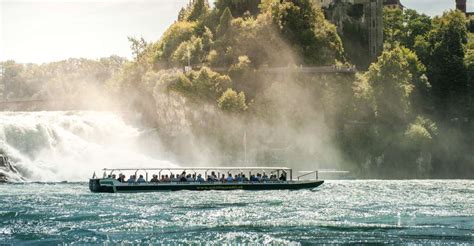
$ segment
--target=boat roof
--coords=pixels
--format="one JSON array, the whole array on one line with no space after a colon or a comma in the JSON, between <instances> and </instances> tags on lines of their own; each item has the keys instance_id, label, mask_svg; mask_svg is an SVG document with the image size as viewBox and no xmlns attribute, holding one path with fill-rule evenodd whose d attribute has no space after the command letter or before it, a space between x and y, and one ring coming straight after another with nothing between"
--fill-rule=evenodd
<instances>
[{"instance_id":1,"label":"boat roof","mask_svg":"<svg viewBox=\"0 0 474 246\"><path fill-rule=\"evenodd\" d=\"M222 167L162 167L156 168L158 167L152 168L104 168L103 171L126 171L147 170L153 170L157 171L166 170L172 171L173 169L174 171L181 170L198 171L217 170L227 170L225 171L234 170L291 170L291 168L285 167L226 167L220 166Z\"/></svg>"}]
</instances>

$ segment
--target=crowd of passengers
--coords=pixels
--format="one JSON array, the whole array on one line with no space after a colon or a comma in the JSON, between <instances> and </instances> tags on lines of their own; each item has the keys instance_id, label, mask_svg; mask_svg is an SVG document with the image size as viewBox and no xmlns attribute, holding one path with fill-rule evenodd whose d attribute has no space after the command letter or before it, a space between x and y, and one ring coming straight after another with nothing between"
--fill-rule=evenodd
<instances>
[{"instance_id":1,"label":"crowd of passengers","mask_svg":"<svg viewBox=\"0 0 474 246\"><path fill-rule=\"evenodd\" d=\"M279 181L286 181L286 174L282 173L278 179L277 175L273 175L267 176L264 172L263 175L259 173L255 175L251 175L249 179L243 174L237 174L233 175L229 173L226 178L225 173L219 178L213 171L205 180L201 174L187 174L184 170L179 176L178 174L162 175L159 179L158 175L154 174L149 182L155 183L166 182L228 182L256 182ZM137 179L135 175L131 175L127 181L126 176L122 174L118 174L118 179L115 174L108 177L111 178L116 179L120 182L125 183L145 183L147 182L142 174Z\"/></svg>"}]
</instances>

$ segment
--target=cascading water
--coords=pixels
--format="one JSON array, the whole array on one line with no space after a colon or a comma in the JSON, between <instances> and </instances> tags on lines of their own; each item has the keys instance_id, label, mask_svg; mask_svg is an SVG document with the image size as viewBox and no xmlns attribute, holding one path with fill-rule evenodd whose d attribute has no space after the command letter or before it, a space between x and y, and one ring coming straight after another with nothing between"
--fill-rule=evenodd
<instances>
[{"instance_id":1,"label":"cascading water","mask_svg":"<svg viewBox=\"0 0 474 246\"><path fill-rule=\"evenodd\" d=\"M6 173L9 180L18 180L22 178L26 180L37 181L84 181L91 176L93 171L97 171L104 167L146 167L173 166L170 162L145 154L140 145L143 134L136 128L126 124L120 116L111 112L98 112L88 111L66 112L58 111L54 112L0 112L0 153L9 157L13 167L19 170L19 175L12 172ZM152 148L159 148L159 146L148 146ZM155 141L153 144L160 145Z\"/></svg>"}]
</instances>

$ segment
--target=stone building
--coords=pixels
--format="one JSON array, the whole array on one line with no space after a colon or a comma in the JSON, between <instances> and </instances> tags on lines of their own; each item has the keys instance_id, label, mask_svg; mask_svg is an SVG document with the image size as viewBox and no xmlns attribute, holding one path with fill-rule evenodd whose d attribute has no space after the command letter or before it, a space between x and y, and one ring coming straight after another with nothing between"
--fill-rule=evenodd
<instances>
[{"instance_id":1,"label":"stone building","mask_svg":"<svg viewBox=\"0 0 474 246\"><path fill-rule=\"evenodd\" d=\"M377 0L313 0L323 8L327 19L336 25L339 33L342 36L347 36L347 26L358 29L359 36L366 36L362 39L365 43L360 46L364 46L365 54L369 56L369 61L363 63L369 63L375 60L381 53L383 49L383 8L386 1L391 7L396 5L402 7L401 3L399 1Z\"/></svg>"},{"instance_id":2,"label":"stone building","mask_svg":"<svg viewBox=\"0 0 474 246\"><path fill-rule=\"evenodd\" d=\"M468 12L467 6L467 0L456 0L456 9L459 10L464 13L467 17L471 17L471 19L473 15L474 17L474 12L473 12ZM469 5L469 6L473 7L471 6L473 5ZM472 11L472 9L471 7L471 11Z\"/></svg>"},{"instance_id":3,"label":"stone building","mask_svg":"<svg viewBox=\"0 0 474 246\"><path fill-rule=\"evenodd\" d=\"M467 9L467 0L456 0L456 9L460 10L461 12L466 13Z\"/></svg>"},{"instance_id":4,"label":"stone building","mask_svg":"<svg viewBox=\"0 0 474 246\"><path fill-rule=\"evenodd\" d=\"M384 5L385 7L392 8L397 8L404 9L404 6L401 4L400 0L385 0Z\"/></svg>"}]
</instances>

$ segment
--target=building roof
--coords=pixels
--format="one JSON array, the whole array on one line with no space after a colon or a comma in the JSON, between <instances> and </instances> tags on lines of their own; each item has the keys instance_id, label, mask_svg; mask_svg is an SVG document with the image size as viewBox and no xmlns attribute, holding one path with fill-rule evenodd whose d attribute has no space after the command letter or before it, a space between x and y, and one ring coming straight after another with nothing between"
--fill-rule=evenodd
<instances>
[{"instance_id":1,"label":"building roof","mask_svg":"<svg viewBox=\"0 0 474 246\"><path fill-rule=\"evenodd\" d=\"M398 5L403 7L403 6L400 1L401 0L384 0L384 4L387 5Z\"/></svg>"}]
</instances>

